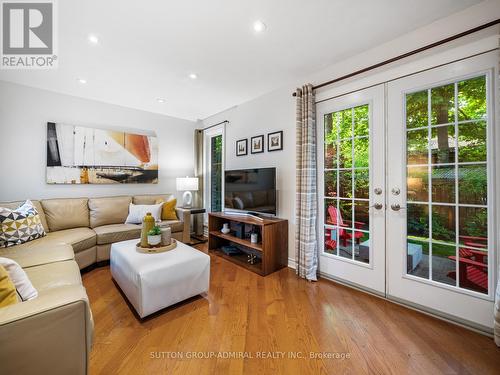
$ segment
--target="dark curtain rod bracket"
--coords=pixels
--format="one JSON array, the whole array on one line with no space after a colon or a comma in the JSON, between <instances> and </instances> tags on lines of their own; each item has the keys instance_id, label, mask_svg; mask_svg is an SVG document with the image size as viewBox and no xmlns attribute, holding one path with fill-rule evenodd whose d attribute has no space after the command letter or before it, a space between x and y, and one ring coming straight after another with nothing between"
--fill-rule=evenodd
<instances>
[{"instance_id":1,"label":"dark curtain rod bracket","mask_svg":"<svg viewBox=\"0 0 500 375\"><path fill-rule=\"evenodd\" d=\"M198 130L200 131L205 131L209 129L225 123L229 123L229 121L227 120L223 120L225 121L222 121L218 123L212 125L208 127L201 129Z\"/></svg>"},{"instance_id":2,"label":"dark curtain rod bracket","mask_svg":"<svg viewBox=\"0 0 500 375\"><path fill-rule=\"evenodd\" d=\"M500 23L500 18L490 22L476 27L427 45L406 53L397 56L381 62L356 71L348 74L326 82L313 86L313 90L315 90L347 79L392 63L433 48L450 42L463 37L480 31L485 29L496 25ZM297 92L293 92L292 96L297 96Z\"/></svg>"}]
</instances>

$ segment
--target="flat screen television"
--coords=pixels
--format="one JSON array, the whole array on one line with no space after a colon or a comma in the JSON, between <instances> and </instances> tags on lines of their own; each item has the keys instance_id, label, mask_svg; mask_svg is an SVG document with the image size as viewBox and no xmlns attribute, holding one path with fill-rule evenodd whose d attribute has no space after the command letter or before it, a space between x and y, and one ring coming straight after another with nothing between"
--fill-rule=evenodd
<instances>
[{"instance_id":1,"label":"flat screen television","mask_svg":"<svg viewBox=\"0 0 500 375\"><path fill-rule=\"evenodd\" d=\"M276 215L277 211L276 186L276 168L257 168L253 169L231 170L225 170L224 187L224 209L228 211L241 211L251 213L258 213L270 215Z\"/></svg>"}]
</instances>

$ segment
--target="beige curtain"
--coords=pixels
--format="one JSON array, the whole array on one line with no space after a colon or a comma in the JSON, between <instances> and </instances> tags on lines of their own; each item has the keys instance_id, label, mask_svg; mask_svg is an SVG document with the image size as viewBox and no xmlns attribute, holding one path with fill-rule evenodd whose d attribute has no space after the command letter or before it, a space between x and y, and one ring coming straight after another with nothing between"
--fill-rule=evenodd
<instances>
[{"instance_id":1,"label":"beige curtain","mask_svg":"<svg viewBox=\"0 0 500 375\"><path fill-rule=\"evenodd\" d=\"M316 226L317 216L317 176L316 153L316 126L314 93L312 85L308 84L297 90L296 95L297 99L296 108L296 229L295 242L297 274L301 277L311 281L317 281L318 255L317 230Z\"/></svg>"},{"instance_id":2,"label":"beige curtain","mask_svg":"<svg viewBox=\"0 0 500 375\"><path fill-rule=\"evenodd\" d=\"M500 347L500 261L498 261L497 283L496 288L495 296L494 315L494 335L495 343ZM497 93L496 112L496 128L499 129L500 119L500 83L497 88ZM495 233L499 242L500 240L500 233ZM498 72L500 72L500 53L499 58ZM497 260L499 254L497 245ZM497 81L500 82L500 74ZM495 257L488 257L489 260ZM499 188L497 185L497 189Z\"/></svg>"},{"instance_id":3,"label":"beige curtain","mask_svg":"<svg viewBox=\"0 0 500 375\"><path fill-rule=\"evenodd\" d=\"M204 135L202 129L195 129L194 134L195 165L194 172L194 176L199 178L199 188L197 192L195 192L193 200L193 207L204 207L203 195L204 189L203 163L204 147ZM193 227L196 235L203 235L203 215L193 215Z\"/></svg>"}]
</instances>

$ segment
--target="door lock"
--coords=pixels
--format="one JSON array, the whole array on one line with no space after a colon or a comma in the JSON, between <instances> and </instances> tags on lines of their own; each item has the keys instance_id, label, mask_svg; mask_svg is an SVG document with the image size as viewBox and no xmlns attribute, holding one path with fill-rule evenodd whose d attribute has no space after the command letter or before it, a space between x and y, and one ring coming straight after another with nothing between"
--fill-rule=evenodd
<instances>
[{"instance_id":1,"label":"door lock","mask_svg":"<svg viewBox=\"0 0 500 375\"><path fill-rule=\"evenodd\" d=\"M381 195L382 193L382 189L380 188L376 188L375 187L374 192L376 195Z\"/></svg>"},{"instance_id":2,"label":"door lock","mask_svg":"<svg viewBox=\"0 0 500 375\"><path fill-rule=\"evenodd\" d=\"M392 194L396 196L400 194L400 189L396 187L391 190Z\"/></svg>"},{"instance_id":3,"label":"door lock","mask_svg":"<svg viewBox=\"0 0 500 375\"><path fill-rule=\"evenodd\" d=\"M374 203L372 207L373 207L378 210L382 209L383 208L383 204L381 203Z\"/></svg>"}]
</instances>

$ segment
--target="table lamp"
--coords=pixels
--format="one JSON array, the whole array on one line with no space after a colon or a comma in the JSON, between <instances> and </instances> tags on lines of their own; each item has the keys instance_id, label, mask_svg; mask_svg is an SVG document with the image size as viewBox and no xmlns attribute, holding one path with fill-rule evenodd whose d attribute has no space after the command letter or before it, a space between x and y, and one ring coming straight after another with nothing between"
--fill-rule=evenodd
<instances>
[{"instance_id":1,"label":"table lamp","mask_svg":"<svg viewBox=\"0 0 500 375\"><path fill-rule=\"evenodd\" d=\"M183 198L183 207L188 208L192 207L192 195L191 191L198 191L199 187L199 183L198 178L194 177L188 177L184 177L176 178L176 185L177 191L184 191Z\"/></svg>"}]
</instances>

